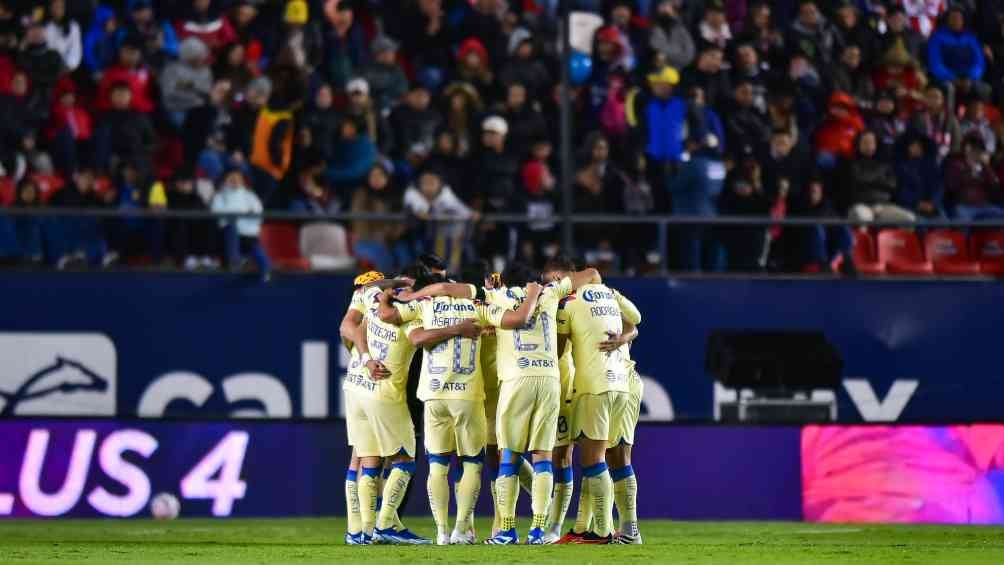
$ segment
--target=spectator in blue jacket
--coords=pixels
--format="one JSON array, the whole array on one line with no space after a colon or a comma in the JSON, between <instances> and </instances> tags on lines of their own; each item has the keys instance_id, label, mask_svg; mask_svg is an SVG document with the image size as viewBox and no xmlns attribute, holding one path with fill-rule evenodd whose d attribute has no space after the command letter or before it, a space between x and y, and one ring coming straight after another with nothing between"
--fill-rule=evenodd
<instances>
[{"instance_id":1,"label":"spectator in blue jacket","mask_svg":"<svg viewBox=\"0 0 1004 565\"><path fill-rule=\"evenodd\" d=\"M118 29L118 23L114 10L104 6L98 6L95 11L93 19L84 39L83 54L85 66L92 72L100 72L117 60L117 40L116 33Z\"/></svg>"},{"instance_id":2,"label":"spectator in blue jacket","mask_svg":"<svg viewBox=\"0 0 1004 565\"><path fill-rule=\"evenodd\" d=\"M364 134L360 133L359 125L352 119L343 119L340 129L340 134L334 145L334 156L328 163L326 174L327 178L334 186L347 189L357 186L367 175L375 162L377 155L376 147L370 139Z\"/></svg>"},{"instance_id":3,"label":"spectator in blue jacket","mask_svg":"<svg viewBox=\"0 0 1004 565\"><path fill-rule=\"evenodd\" d=\"M674 86L680 82L680 75L676 69L666 66L648 75L647 80L651 93L636 91L630 93L626 104L628 120L637 145L645 156L650 185L654 187L666 186L666 180L672 177L682 158L688 125L689 105L682 97L674 95ZM668 209L664 191L656 190L656 209L661 211Z\"/></svg>"},{"instance_id":4,"label":"spectator in blue jacket","mask_svg":"<svg viewBox=\"0 0 1004 565\"><path fill-rule=\"evenodd\" d=\"M974 89L982 95L990 97L990 86L981 81L987 66L980 41L974 33L966 29L965 15L962 6L955 5L949 9L946 19L946 24L941 26L928 40L928 69L936 81L952 85L963 94L967 94Z\"/></svg>"},{"instance_id":5,"label":"spectator in blue jacket","mask_svg":"<svg viewBox=\"0 0 1004 565\"><path fill-rule=\"evenodd\" d=\"M719 152L719 141L713 134L689 138L686 145L691 159L681 165L677 176L668 183L668 189L671 194L673 215L715 217L718 212L718 200L723 188L726 176L726 169ZM720 246L709 236L710 232L706 226L684 226L678 230L678 245L677 266L689 271L704 269L714 271L721 270Z\"/></svg>"}]
</instances>

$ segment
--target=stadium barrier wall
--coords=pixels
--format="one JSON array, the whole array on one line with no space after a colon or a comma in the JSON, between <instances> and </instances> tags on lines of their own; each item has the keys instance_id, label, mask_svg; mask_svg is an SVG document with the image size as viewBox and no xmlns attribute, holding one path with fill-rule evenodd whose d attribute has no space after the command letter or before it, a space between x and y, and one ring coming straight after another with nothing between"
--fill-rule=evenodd
<instances>
[{"instance_id":1,"label":"stadium barrier wall","mask_svg":"<svg viewBox=\"0 0 1004 565\"><path fill-rule=\"evenodd\" d=\"M639 482L639 515L644 518L819 521L823 522L1004 523L1004 425L932 427L906 426L814 426L804 427L671 426L650 424L639 427L633 459ZM0 422L0 517L146 517L151 496L163 491L178 495L184 517L316 516L344 514L343 477L349 453L343 426L336 422L88 420L21 419ZM428 515L424 486L427 464L420 457L415 489L403 514ZM478 512L490 515L487 484L483 489ZM524 495L522 515L529 513Z\"/></svg>"},{"instance_id":2,"label":"stadium barrier wall","mask_svg":"<svg viewBox=\"0 0 1004 565\"><path fill-rule=\"evenodd\" d=\"M340 414L339 378L347 362L338 337L338 325L350 295L350 278L324 275L281 276L266 286L249 276L170 273L24 273L6 273L0 304L0 418L18 415L58 416L331 418ZM1004 421L999 400L1004 393L998 341L1004 285L991 281L954 281L655 278L608 281L640 305L643 321L633 354L646 381L643 418L650 421L710 422L719 419L721 405L740 394L714 384L704 370L706 342L711 331L722 329L822 330L842 353L847 365L841 386L835 393L841 423L882 422L945 424L951 422Z\"/></svg>"}]
</instances>

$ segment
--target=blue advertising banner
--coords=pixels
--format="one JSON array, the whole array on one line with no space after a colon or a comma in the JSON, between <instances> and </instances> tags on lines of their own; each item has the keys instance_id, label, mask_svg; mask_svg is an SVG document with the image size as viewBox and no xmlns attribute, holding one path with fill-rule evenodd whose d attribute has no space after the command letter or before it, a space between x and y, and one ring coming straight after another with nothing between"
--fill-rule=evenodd
<instances>
[{"instance_id":1,"label":"blue advertising banner","mask_svg":"<svg viewBox=\"0 0 1004 565\"><path fill-rule=\"evenodd\" d=\"M350 294L349 278L314 275L284 276L265 286L246 276L136 273L14 273L5 275L0 305L0 417L20 415L322 418L340 415L340 379L346 360L337 334ZM633 353L646 384L643 418L660 421L707 421L720 419L722 405L743 393L717 386L703 368L709 333L720 329L821 330L845 358L845 374L836 395L839 422L889 422L1004 421L1004 382L997 356L1004 285L994 282L951 281L722 279L616 279L607 281L637 303L644 317Z\"/></svg>"},{"instance_id":2,"label":"blue advertising banner","mask_svg":"<svg viewBox=\"0 0 1004 565\"><path fill-rule=\"evenodd\" d=\"M235 517L345 515L343 476L350 455L342 422L310 422L250 421L200 422L15 419L0 424L0 517L148 517L150 498L161 492L174 494L181 502L181 516ZM799 432L798 428L684 427L651 425L640 428L633 457L640 483L639 516L646 518L703 519L801 519ZM403 514L429 516L425 487L427 461L419 458L414 491ZM491 513L489 489L485 484L477 511L483 515ZM528 497L522 497L521 515L529 515Z\"/></svg>"}]
</instances>

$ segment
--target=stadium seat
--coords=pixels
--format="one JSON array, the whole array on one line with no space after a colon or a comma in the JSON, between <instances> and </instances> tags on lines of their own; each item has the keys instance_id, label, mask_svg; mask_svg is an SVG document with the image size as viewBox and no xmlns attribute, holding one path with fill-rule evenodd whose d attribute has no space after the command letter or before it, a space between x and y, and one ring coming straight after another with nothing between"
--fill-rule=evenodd
<instances>
[{"instance_id":1,"label":"stadium seat","mask_svg":"<svg viewBox=\"0 0 1004 565\"><path fill-rule=\"evenodd\" d=\"M853 258L856 269L861 273L868 275L878 275L885 273L885 268L883 264L877 260L874 240L869 232L861 230L854 230L854 237Z\"/></svg>"},{"instance_id":2,"label":"stadium seat","mask_svg":"<svg viewBox=\"0 0 1004 565\"><path fill-rule=\"evenodd\" d=\"M919 239L913 231L905 229L884 229L879 232L877 240L878 260L885 264L886 272L900 274L932 274L934 270L932 263L925 258Z\"/></svg>"},{"instance_id":3,"label":"stadium seat","mask_svg":"<svg viewBox=\"0 0 1004 565\"><path fill-rule=\"evenodd\" d=\"M970 255L965 236L962 232L944 229L931 231L924 237L924 244L926 256L933 264L935 272L939 274L958 275L975 275L981 272L979 263L970 259Z\"/></svg>"},{"instance_id":4,"label":"stadium seat","mask_svg":"<svg viewBox=\"0 0 1004 565\"><path fill-rule=\"evenodd\" d=\"M16 189L14 179L10 177L2 177L0 180L0 206L8 206L12 204L16 197Z\"/></svg>"},{"instance_id":5,"label":"stadium seat","mask_svg":"<svg viewBox=\"0 0 1004 565\"><path fill-rule=\"evenodd\" d=\"M972 259L978 262L982 273L998 276L1004 276L1004 231L974 231L970 239L970 249Z\"/></svg>"},{"instance_id":6,"label":"stadium seat","mask_svg":"<svg viewBox=\"0 0 1004 565\"><path fill-rule=\"evenodd\" d=\"M350 251L347 233L343 226L333 223L323 222L304 225L300 231L300 249L302 253L309 261L312 269L319 270L350 270L355 267L356 261Z\"/></svg>"},{"instance_id":7,"label":"stadium seat","mask_svg":"<svg viewBox=\"0 0 1004 565\"><path fill-rule=\"evenodd\" d=\"M267 222L262 225L260 236L260 242L265 251L278 268L289 270L309 270L310 262L302 256L299 248L298 231L298 225L284 222Z\"/></svg>"}]
</instances>

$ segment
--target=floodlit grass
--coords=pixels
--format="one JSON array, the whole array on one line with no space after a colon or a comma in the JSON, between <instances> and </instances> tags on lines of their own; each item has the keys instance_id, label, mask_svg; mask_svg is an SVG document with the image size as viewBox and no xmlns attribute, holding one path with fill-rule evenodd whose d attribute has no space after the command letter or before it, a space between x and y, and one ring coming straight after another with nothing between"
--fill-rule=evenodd
<instances>
[{"instance_id":1,"label":"floodlit grass","mask_svg":"<svg viewBox=\"0 0 1004 565\"><path fill-rule=\"evenodd\" d=\"M500 563L572 564L576 565L637 563L712 564L873 564L1004 565L1004 528L978 527L836 525L789 523L742 523L643 521L644 546L587 546L505 547L485 546L425 547L349 547L343 545L344 519L318 519L206 520L184 519L171 522L139 521L0 521L0 563L45 563L214 564L355 563L380 564L449 563L481 564ZM427 536L433 533L432 519L411 517L405 520L414 531ZM479 534L485 535L490 523L479 520Z\"/></svg>"}]
</instances>

